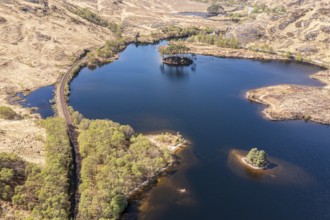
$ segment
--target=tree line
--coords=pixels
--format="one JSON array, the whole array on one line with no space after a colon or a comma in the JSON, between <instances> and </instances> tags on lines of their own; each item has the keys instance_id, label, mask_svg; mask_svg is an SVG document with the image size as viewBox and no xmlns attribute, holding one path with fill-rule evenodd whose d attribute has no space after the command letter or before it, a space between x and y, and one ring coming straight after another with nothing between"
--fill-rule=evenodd
<instances>
[{"instance_id":1,"label":"tree line","mask_svg":"<svg viewBox=\"0 0 330 220\"><path fill-rule=\"evenodd\" d=\"M11 154L0 154L0 163L1 167L0 174L0 200L6 201L15 206L18 211L14 219L56 219L61 220L70 218L70 210L71 206L70 199L70 177L72 169L72 162L70 141L67 133L67 129L65 120L61 118L49 118L40 122L40 125L46 129L47 135L45 142L45 162L44 166L34 164L25 162L20 158ZM24 211L24 214L20 216L19 210ZM26 213L30 213L27 218Z\"/></svg>"},{"instance_id":2,"label":"tree line","mask_svg":"<svg viewBox=\"0 0 330 220\"><path fill-rule=\"evenodd\" d=\"M81 194L78 219L117 219L126 206L129 194L142 183L155 176L168 164L171 159L169 152L165 149L161 149L152 144L147 138L140 134L135 134L132 127L105 120L94 120L82 119L79 123L80 134L78 139L82 158L81 180L82 182L79 188Z\"/></svg>"}]
</instances>

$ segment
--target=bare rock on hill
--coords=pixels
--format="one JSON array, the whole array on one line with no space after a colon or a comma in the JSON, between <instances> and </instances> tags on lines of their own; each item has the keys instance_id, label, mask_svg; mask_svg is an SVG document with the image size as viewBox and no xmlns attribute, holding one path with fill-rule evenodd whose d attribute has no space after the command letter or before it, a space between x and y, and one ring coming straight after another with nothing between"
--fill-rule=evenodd
<instances>
[{"instance_id":1,"label":"bare rock on hill","mask_svg":"<svg viewBox=\"0 0 330 220\"><path fill-rule=\"evenodd\" d=\"M297 51L301 52L299 53L309 54L313 54L318 52L319 50L317 47L313 46L305 46L297 48Z\"/></svg>"},{"instance_id":2,"label":"bare rock on hill","mask_svg":"<svg viewBox=\"0 0 330 220\"><path fill-rule=\"evenodd\" d=\"M321 27L321 30L326 33L329 34L330 34L330 26L325 26L325 25Z\"/></svg>"},{"instance_id":3,"label":"bare rock on hill","mask_svg":"<svg viewBox=\"0 0 330 220\"><path fill-rule=\"evenodd\" d=\"M296 21L295 26L298 28L306 28L311 24L312 20L302 20L297 22Z\"/></svg>"},{"instance_id":4,"label":"bare rock on hill","mask_svg":"<svg viewBox=\"0 0 330 220\"><path fill-rule=\"evenodd\" d=\"M305 39L309 41L314 41L317 37L319 34L319 32L317 31L314 31L310 32L305 35Z\"/></svg>"},{"instance_id":5,"label":"bare rock on hill","mask_svg":"<svg viewBox=\"0 0 330 220\"><path fill-rule=\"evenodd\" d=\"M324 15L330 17L330 8L322 8L318 9L317 13L322 14L320 15Z\"/></svg>"},{"instance_id":6,"label":"bare rock on hill","mask_svg":"<svg viewBox=\"0 0 330 220\"><path fill-rule=\"evenodd\" d=\"M1 17L0 18L0 24L6 23L7 20L5 18Z\"/></svg>"},{"instance_id":7,"label":"bare rock on hill","mask_svg":"<svg viewBox=\"0 0 330 220\"><path fill-rule=\"evenodd\" d=\"M247 44L248 43L256 41L264 37L266 33L265 29L261 24L255 23L245 23L247 24L243 24L239 25L233 30L228 33L227 32L227 36L237 38L239 42L243 45Z\"/></svg>"},{"instance_id":8,"label":"bare rock on hill","mask_svg":"<svg viewBox=\"0 0 330 220\"><path fill-rule=\"evenodd\" d=\"M288 17L283 20L279 26L279 29L283 30L284 29L289 25L305 15L307 10L305 9L298 9L291 13Z\"/></svg>"}]
</instances>

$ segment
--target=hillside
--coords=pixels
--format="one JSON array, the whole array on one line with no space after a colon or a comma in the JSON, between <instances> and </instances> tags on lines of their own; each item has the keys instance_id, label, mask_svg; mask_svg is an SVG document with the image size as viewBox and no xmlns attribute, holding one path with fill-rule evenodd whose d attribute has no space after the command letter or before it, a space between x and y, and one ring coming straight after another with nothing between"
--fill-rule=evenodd
<instances>
[{"instance_id":1,"label":"hillside","mask_svg":"<svg viewBox=\"0 0 330 220\"><path fill-rule=\"evenodd\" d=\"M160 27L179 23L187 26L204 21L198 18L187 20L183 17L173 17L172 14L186 9L187 5L189 10L205 9L207 5L187 1L156 1L149 4L138 0L126 1L103 1L73 0L69 1L55 0L44 1L32 0L8 0L0 2L0 106L11 106L16 112L24 117L20 120L0 120L0 133L1 151L16 153L31 162L43 162L43 144L39 136L44 136L45 131L35 126L33 121L40 117L17 105L11 105L7 99L19 92L27 93L45 85L54 84L65 71L84 50L93 50L104 45L107 40L116 39L116 25L122 26L124 36L131 36L137 32L149 34L151 30L155 30ZM109 25L103 25L104 20ZM159 19L155 22L156 15Z\"/></svg>"},{"instance_id":2,"label":"hillside","mask_svg":"<svg viewBox=\"0 0 330 220\"><path fill-rule=\"evenodd\" d=\"M121 38L130 41L139 33L142 41L150 41L166 35L157 35L166 27L195 27L209 30L208 36L221 36L221 40L234 42L236 46L224 49L208 42L188 42L193 51L202 54L258 59L286 59L290 58L330 67L330 2L326 0L218 0L149 0L1 0L0 5L0 109L6 106L12 109L16 117L9 118L0 116L0 152L13 153L30 162L45 166L45 148L47 141L46 129L40 125L40 116L9 101L19 92L28 93L38 88L56 83L75 60L82 54L89 51L94 51L108 44L105 42ZM299 86L270 87L251 91L250 99L270 106L283 104L278 108L265 110L270 119L279 120L297 118L330 124L329 109L324 107L329 96L329 82L326 87L314 88ZM221 10L217 16L206 17L207 8L213 4L219 5ZM316 105L324 111L309 107ZM272 97L279 92L283 97ZM323 77L329 77L329 72ZM293 105L296 100L300 101Z\"/></svg>"},{"instance_id":3,"label":"hillside","mask_svg":"<svg viewBox=\"0 0 330 220\"><path fill-rule=\"evenodd\" d=\"M301 59L308 61L312 61L317 64L330 65L330 50L329 46L330 40L330 2L323 0L314 1L310 0L270 1L253 0L244 2L226 1L219 1L217 4L221 5L224 10L220 16L209 18L219 22L218 26L227 37L234 37L238 39L243 47L257 48L261 50L272 51L287 53L288 56L293 55L297 55ZM233 23L222 27L221 23L228 22L229 17Z\"/></svg>"}]
</instances>

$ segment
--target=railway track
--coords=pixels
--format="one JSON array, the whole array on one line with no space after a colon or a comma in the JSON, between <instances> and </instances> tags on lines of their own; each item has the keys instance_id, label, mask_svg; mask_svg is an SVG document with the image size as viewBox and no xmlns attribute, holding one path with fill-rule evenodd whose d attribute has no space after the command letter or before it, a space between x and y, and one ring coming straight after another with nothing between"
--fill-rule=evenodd
<instances>
[{"instance_id":1,"label":"railway track","mask_svg":"<svg viewBox=\"0 0 330 220\"><path fill-rule=\"evenodd\" d=\"M73 220L77 218L78 210L79 199L80 197L78 188L80 181L81 160L78 143L77 139L78 135L76 128L72 122L72 119L68 108L66 96L65 91L66 86L69 82L72 72L78 65L84 61L86 53L81 55L79 60L72 64L70 68L66 72L61 79L57 89L57 109L59 114L65 118L67 124L68 130L69 135L72 148L73 168L73 172L72 177L73 181L72 188L73 192L72 199L72 208L71 206Z\"/></svg>"}]
</instances>

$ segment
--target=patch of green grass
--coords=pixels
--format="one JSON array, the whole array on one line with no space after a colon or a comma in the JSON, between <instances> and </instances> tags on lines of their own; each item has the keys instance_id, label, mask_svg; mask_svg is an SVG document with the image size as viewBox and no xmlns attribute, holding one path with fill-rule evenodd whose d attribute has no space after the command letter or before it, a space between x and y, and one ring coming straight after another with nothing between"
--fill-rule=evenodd
<instances>
[{"instance_id":1,"label":"patch of green grass","mask_svg":"<svg viewBox=\"0 0 330 220\"><path fill-rule=\"evenodd\" d=\"M5 106L0 106L0 118L8 120L16 120L21 118L20 115L17 114L14 110L9 107Z\"/></svg>"}]
</instances>

